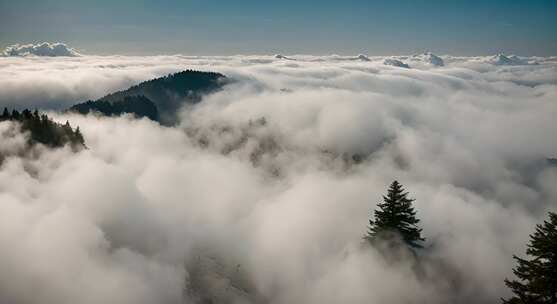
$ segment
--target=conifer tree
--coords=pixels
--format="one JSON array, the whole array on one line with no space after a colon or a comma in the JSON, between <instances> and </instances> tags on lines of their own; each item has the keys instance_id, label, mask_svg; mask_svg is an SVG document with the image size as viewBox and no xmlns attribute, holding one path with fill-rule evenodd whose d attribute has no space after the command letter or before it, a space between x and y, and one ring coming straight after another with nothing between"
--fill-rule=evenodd
<instances>
[{"instance_id":1,"label":"conifer tree","mask_svg":"<svg viewBox=\"0 0 557 304\"><path fill-rule=\"evenodd\" d=\"M407 245L412 248L422 248L421 242L425 240L421 235L422 230L417 225L420 220L416 218L416 212L412 205L414 199L408 198L408 194L400 183L395 180L390 186L386 196L383 196L383 201L377 205L379 209L374 211L374 219L369 219L369 229L367 234L364 238L373 244L376 240L385 240L389 241L394 239L399 238Z\"/></svg>"},{"instance_id":2,"label":"conifer tree","mask_svg":"<svg viewBox=\"0 0 557 304\"><path fill-rule=\"evenodd\" d=\"M12 112L11 117L11 119L18 120L20 119L20 113L18 111L14 109Z\"/></svg>"},{"instance_id":3,"label":"conifer tree","mask_svg":"<svg viewBox=\"0 0 557 304\"><path fill-rule=\"evenodd\" d=\"M537 225L534 233L530 237L530 242L527 246L526 255L533 257L530 259L523 259L513 255L518 265L512 271L518 279L514 280L505 279L505 284L510 288L514 295L509 300L502 299L503 303L514 304L542 304L549 303L553 304L557 303L557 213L549 212L549 221L544 221L543 225Z\"/></svg>"},{"instance_id":4,"label":"conifer tree","mask_svg":"<svg viewBox=\"0 0 557 304\"><path fill-rule=\"evenodd\" d=\"M84 139L82 134L79 128L79 126L78 125L74 133L74 140L71 141L74 142L84 146ZM69 126L69 123L68 124Z\"/></svg>"},{"instance_id":5,"label":"conifer tree","mask_svg":"<svg viewBox=\"0 0 557 304\"><path fill-rule=\"evenodd\" d=\"M1 116L0 115L0 120L6 120L10 119L10 114L7 108L5 107Z\"/></svg>"},{"instance_id":6,"label":"conifer tree","mask_svg":"<svg viewBox=\"0 0 557 304\"><path fill-rule=\"evenodd\" d=\"M30 110L26 109L24 109L21 114L22 114L23 118L26 120L30 120L32 118L32 114Z\"/></svg>"}]
</instances>

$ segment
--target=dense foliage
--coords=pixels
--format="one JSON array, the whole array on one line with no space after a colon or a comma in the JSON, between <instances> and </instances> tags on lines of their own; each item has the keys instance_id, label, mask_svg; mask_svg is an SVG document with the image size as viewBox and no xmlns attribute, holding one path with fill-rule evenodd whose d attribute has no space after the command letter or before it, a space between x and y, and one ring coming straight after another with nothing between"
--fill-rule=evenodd
<instances>
[{"instance_id":1,"label":"dense foliage","mask_svg":"<svg viewBox=\"0 0 557 304\"><path fill-rule=\"evenodd\" d=\"M143 82L128 89L107 95L97 100L75 105L69 109L81 113L87 113L90 111L95 111L109 115L119 115L123 113L132 113L139 117L146 117L160 122L165 125L174 125L177 121L177 115L178 111L183 105L196 103L200 101L203 94L210 93L221 88L227 78L219 73L187 70L173 74Z\"/></svg>"},{"instance_id":2,"label":"dense foliage","mask_svg":"<svg viewBox=\"0 0 557 304\"><path fill-rule=\"evenodd\" d=\"M503 303L514 304L540 304L549 303L553 304L557 303L557 214L549 212L549 221L544 221L543 225L537 225L534 233L530 237L530 242L525 253L530 256L530 259L524 259L514 256L518 265L513 271L518 280L505 280L505 284L511 289L514 295L509 300L503 300Z\"/></svg>"},{"instance_id":3,"label":"dense foliage","mask_svg":"<svg viewBox=\"0 0 557 304\"><path fill-rule=\"evenodd\" d=\"M72 106L71 110L83 114L87 114L91 112L97 112L107 116L118 116L128 112L140 118L145 117L157 121L159 117L157 107L147 98L143 96L125 96L123 100L116 101L111 103L105 100L90 101Z\"/></svg>"},{"instance_id":4,"label":"dense foliage","mask_svg":"<svg viewBox=\"0 0 557 304\"><path fill-rule=\"evenodd\" d=\"M395 180L390 186L386 196L383 196L383 202L378 204L379 209L374 211L374 219L369 219L369 230L365 238L372 244L378 240L389 241L396 241L400 239L411 248L420 248L423 246L419 243L425 240L421 235L422 229L418 228L419 219L416 218L416 212L412 205L413 199L407 198L408 194L400 183Z\"/></svg>"},{"instance_id":5,"label":"dense foliage","mask_svg":"<svg viewBox=\"0 0 557 304\"><path fill-rule=\"evenodd\" d=\"M30 144L40 143L50 147L60 147L69 144L74 148L85 147L84 139L78 127L74 130L68 121L63 125L55 122L49 118L46 114L41 114L36 110L33 112L27 109L23 110L21 113L16 110L9 112L7 108L4 108L2 115L0 117L0 121L11 121L19 123L22 131L24 132L28 132Z\"/></svg>"}]
</instances>

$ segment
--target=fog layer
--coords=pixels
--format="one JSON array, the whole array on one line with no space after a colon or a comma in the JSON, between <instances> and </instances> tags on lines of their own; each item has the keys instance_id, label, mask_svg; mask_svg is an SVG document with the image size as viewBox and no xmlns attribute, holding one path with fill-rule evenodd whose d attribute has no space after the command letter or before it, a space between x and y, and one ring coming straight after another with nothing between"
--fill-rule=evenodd
<instances>
[{"instance_id":1,"label":"fog layer","mask_svg":"<svg viewBox=\"0 0 557 304\"><path fill-rule=\"evenodd\" d=\"M354 60L350 57L274 56L198 57L176 56L145 57L85 56L70 58L0 58L0 106L56 110L127 87L141 81L189 68L223 73L236 81L196 105L182 109L180 126L167 128L145 119L95 117L53 113L55 120L79 125L89 149L74 154L70 148L52 150L36 146L31 153L21 154L26 137L7 122L0 123L0 154L7 155L0 168L0 303L194 303L209 299L216 303L491 303L508 294L502 279L512 276L513 254L523 254L528 236L549 210L557 209L557 169L546 160L556 156L557 64L554 58L523 58L520 65L495 65L490 58L442 56L444 67L420 59L428 56L388 57L409 64L411 69L383 64L385 57L365 57L370 61ZM394 264L361 242L369 217L391 180L398 179L413 197L427 243L417 254L423 258L422 272L417 273L409 260Z\"/></svg>"}]
</instances>

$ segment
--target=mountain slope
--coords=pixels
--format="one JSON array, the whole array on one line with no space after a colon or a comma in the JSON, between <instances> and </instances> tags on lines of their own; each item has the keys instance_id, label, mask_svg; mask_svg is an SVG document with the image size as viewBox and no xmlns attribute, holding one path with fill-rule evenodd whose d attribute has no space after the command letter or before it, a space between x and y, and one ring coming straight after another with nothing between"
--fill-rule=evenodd
<instances>
[{"instance_id":1,"label":"mountain slope","mask_svg":"<svg viewBox=\"0 0 557 304\"><path fill-rule=\"evenodd\" d=\"M154 103L143 95L137 96L126 96L121 100L110 102L105 100L89 101L72 106L70 110L83 114L87 114L90 112L98 112L107 116L118 116L125 113L131 113L140 118L142 117L146 117L152 120L159 121L159 116L157 108Z\"/></svg>"},{"instance_id":2,"label":"mountain slope","mask_svg":"<svg viewBox=\"0 0 557 304\"><path fill-rule=\"evenodd\" d=\"M132 113L140 117L147 117L151 119L159 121L162 125L174 125L177 121L177 111L185 104L193 104L199 102L204 94L208 94L220 89L226 83L227 78L219 73L188 70L143 82L128 89L109 94L95 101L90 101L72 106L70 110L85 114L91 111L96 111L108 115L119 115L123 113ZM157 111L152 111L154 106Z\"/></svg>"}]
</instances>

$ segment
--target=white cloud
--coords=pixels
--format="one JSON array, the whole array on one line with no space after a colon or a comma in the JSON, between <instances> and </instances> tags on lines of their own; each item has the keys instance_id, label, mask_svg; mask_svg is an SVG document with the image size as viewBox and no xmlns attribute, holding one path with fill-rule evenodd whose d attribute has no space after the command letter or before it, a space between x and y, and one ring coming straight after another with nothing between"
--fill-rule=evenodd
<instances>
[{"instance_id":1,"label":"white cloud","mask_svg":"<svg viewBox=\"0 0 557 304\"><path fill-rule=\"evenodd\" d=\"M0 56L45 56L50 57L67 56L71 57L80 56L80 55L77 51L63 43L55 43L44 42L36 44L27 44L23 45L17 44L6 47Z\"/></svg>"},{"instance_id":2,"label":"white cloud","mask_svg":"<svg viewBox=\"0 0 557 304\"><path fill-rule=\"evenodd\" d=\"M27 157L8 157L0 168L0 248L0 302L24 303L192 303L210 294L217 301L288 303L491 303L508 294L502 279L512 275L512 254L522 254L529 235L548 210L556 210L557 194L552 186L557 180L557 168L546 166L545 157L556 157L557 144L554 140L557 92L556 61L538 58L539 65L496 67L483 58L443 57L447 64L442 68L416 63L412 70L383 65L385 57L369 57L370 61L340 60L336 57L290 56L295 62L264 56L208 57L168 56L152 57L84 56L76 58L0 58L1 104L64 108L76 99L96 97L141 81L185 68L219 71L238 81L193 107L184 109L180 127L164 128L150 121L125 118L101 118L54 114L57 119L79 125L90 149L74 154L69 149L51 150L39 149ZM370 214L390 181L398 178L416 199L417 212L428 240L423 275L415 275L410 264L390 265L372 250L364 250L359 246ZM24 137L0 122L0 153L18 154ZM362 157L360 164L351 160L354 153Z\"/></svg>"}]
</instances>

